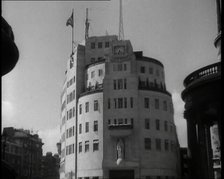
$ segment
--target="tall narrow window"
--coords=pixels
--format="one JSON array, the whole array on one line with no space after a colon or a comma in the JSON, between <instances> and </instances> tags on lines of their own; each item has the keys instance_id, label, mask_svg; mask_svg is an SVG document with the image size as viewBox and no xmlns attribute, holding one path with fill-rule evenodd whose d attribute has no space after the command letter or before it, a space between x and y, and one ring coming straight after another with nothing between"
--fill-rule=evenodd
<instances>
[{"instance_id":1,"label":"tall narrow window","mask_svg":"<svg viewBox=\"0 0 224 179\"><path fill-rule=\"evenodd\" d=\"M95 76L95 71L92 71L91 74L91 78L94 78Z\"/></svg>"},{"instance_id":2,"label":"tall narrow window","mask_svg":"<svg viewBox=\"0 0 224 179\"><path fill-rule=\"evenodd\" d=\"M86 113L89 112L89 102L86 102L85 105L85 111Z\"/></svg>"},{"instance_id":3,"label":"tall narrow window","mask_svg":"<svg viewBox=\"0 0 224 179\"><path fill-rule=\"evenodd\" d=\"M145 73L145 67L143 66L140 67L140 72L143 73Z\"/></svg>"},{"instance_id":4,"label":"tall narrow window","mask_svg":"<svg viewBox=\"0 0 224 179\"><path fill-rule=\"evenodd\" d=\"M149 108L149 98L144 98L144 106L145 108Z\"/></svg>"},{"instance_id":5,"label":"tall narrow window","mask_svg":"<svg viewBox=\"0 0 224 179\"><path fill-rule=\"evenodd\" d=\"M91 44L91 49L95 49L95 43L93 41Z\"/></svg>"},{"instance_id":6,"label":"tall narrow window","mask_svg":"<svg viewBox=\"0 0 224 179\"><path fill-rule=\"evenodd\" d=\"M164 141L164 147L167 152L169 149L169 142L166 138Z\"/></svg>"},{"instance_id":7,"label":"tall narrow window","mask_svg":"<svg viewBox=\"0 0 224 179\"><path fill-rule=\"evenodd\" d=\"M109 46L109 42L107 42L109 41L105 42L105 48L108 48Z\"/></svg>"},{"instance_id":8,"label":"tall narrow window","mask_svg":"<svg viewBox=\"0 0 224 179\"><path fill-rule=\"evenodd\" d=\"M79 153L83 152L82 151L82 142L79 142Z\"/></svg>"},{"instance_id":9,"label":"tall narrow window","mask_svg":"<svg viewBox=\"0 0 224 179\"><path fill-rule=\"evenodd\" d=\"M100 68L98 71L98 76L102 76L103 72L102 68L101 70Z\"/></svg>"},{"instance_id":10,"label":"tall narrow window","mask_svg":"<svg viewBox=\"0 0 224 179\"><path fill-rule=\"evenodd\" d=\"M124 101L124 108L127 108L127 98L125 96Z\"/></svg>"},{"instance_id":11,"label":"tall narrow window","mask_svg":"<svg viewBox=\"0 0 224 179\"><path fill-rule=\"evenodd\" d=\"M166 111L167 111L167 101L163 101L163 110Z\"/></svg>"},{"instance_id":12,"label":"tall narrow window","mask_svg":"<svg viewBox=\"0 0 224 179\"><path fill-rule=\"evenodd\" d=\"M85 152L88 152L89 150L89 141L85 141Z\"/></svg>"},{"instance_id":13,"label":"tall narrow window","mask_svg":"<svg viewBox=\"0 0 224 179\"><path fill-rule=\"evenodd\" d=\"M123 108L123 98L118 98L118 108Z\"/></svg>"},{"instance_id":14,"label":"tall narrow window","mask_svg":"<svg viewBox=\"0 0 224 179\"><path fill-rule=\"evenodd\" d=\"M75 90L73 90L72 95L72 100L76 99L75 98Z\"/></svg>"},{"instance_id":15,"label":"tall narrow window","mask_svg":"<svg viewBox=\"0 0 224 179\"><path fill-rule=\"evenodd\" d=\"M161 139L156 139L156 150L159 150L160 152L161 148Z\"/></svg>"},{"instance_id":16,"label":"tall narrow window","mask_svg":"<svg viewBox=\"0 0 224 179\"><path fill-rule=\"evenodd\" d=\"M151 150L151 138L145 138L144 141L146 151L147 150Z\"/></svg>"},{"instance_id":17,"label":"tall narrow window","mask_svg":"<svg viewBox=\"0 0 224 179\"><path fill-rule=\"evenodd\" d=\"M82 104L80 104L79 107L79 114L82 114Z\"/></svg>"},{"instance_id":18,"label":"tall narrow window","mask_svg":"<svg viewBox=\"0 0 224 179\"><path fill-rule=\"evenodd\" d=\"M118 71L122 71L122 63L119 63L118 66Z\"/></svg>"},{"instance_id":19,"label":"tall narrow window","mask_svg":"<svg viewBox=\"0 0 224 179\"><path fill-rule=\"evenodd\" d=\"M133 97L131 97L130 100L130 107L133 108Z\"/></svg>"},{"instance_id":20,"label":"tall narrow window","mask_svg":"<svg viewBox=\"0 0 224 179\"><path fill-rule=\"evenodd\" d=\"M116 91L116 80L113 80L114 91L115 89Z\"/></svg>"},{"instance_id":21,"label":"tall narrow window","mask_svg":"<svg viewBox=\"0 0 224 179\"><path fill-rule=\"evenodd\" d=\"M155 109L159 109L159 99L155 99Z\"/></svg>"},{"instance_id":22,"label":"tall narrow window","mask_svg":"<svg viewBox=\"0 0 224 179\"><path fill-rule=\"evenodd\" d=\"M86 122L85 125L85 131L86 133L89 132L89 122Z\"/></svg>"},{"instance_id":23,"label":"tall narrow window","mask_svg":"<svg viewBox=\"0 0 224 179\"><path fill-rule=\"evenodd\" d=\"M82 132L82 124L79 124L79 134L83 133Z\"/></svg>"},{"instance_id":24,"label":"tall narrow window","mask_svg":"<svg viewBox=\"0 0 224 179\"><path fill-rule=\"evenodd\" d=\"M98 121L94 121L94 129L93 127L94 132L98 131Z\"/></svg>"},{"instance_id":25,"label":"tall narrow window","mask_svg":"<svg viewBox=\"0 0 224 179\"><path fill-rule=\"evenodd\" d=\"M123 80L122 79L118 79L118 89L122 89L123 87Z\"/></svg>"},{"instance_id":26,"label":"tall narrow window","mask_svg":"<svg viewBox=\"0 0 224 179\"><path fill-rule=\"evenodd\" d=\"M127 64L124 63L124 71L127 71Z\"/></svg>"},{"instance_id":27,"label":"tall narrow window","mask_svg":"<svg viewBox=\"0 0 224 179\"><path fill-rule=\"evenodd\" d=\"M127 89L127 79L124 79L124 89Z\"/></svg>"},{"instance_id":28,"label":"tall narrow window","mask_svg":"<svg viewBox=\"0 0 224 179\"><path fill-rule=\"evenodd\" d=\"M150 122L149 118L146 118L145 121L145 129L150 129Z\"/></svg>"},{"instance_id":29,"label":"tall narrow window","mask_svg":"<svg viewBox=\"0 0 224 179\"><path fill-rule=\"evenodd\" d=\"M108 109L110 109L110 98L108 98Z\"/></svg>"},{"instance_id":30,"label":"tall narrow window","mask_svg":"<svg viewBox=\"0 0 224 179\"><path fill-rule=\"evenodd\" d=\"M73 112L72 110L73 115L72 113L73 117L75 117L75 107L73 107Z\"/></svg>"},{"instance_id":31,"label":"tall narrow window","mask_svg":"<svg viewBox=\"0 0 224 179\"><path fill-rule=\"evenodd\" d=\"M166 120L164 123L164 130L167 131L168 131L168 122Z\"/></svg>"},{"instance_id":32,"label":"tall narrow window","mask_svg":"<svg viewBox=\"0 0 224 179\"><path fill-rule=\"evenodd\" d=\"M94 100L94 111L97 111L99 107L98 100Z\"/></svg>"},{"instance_id":33,"label":"tall narrow window","mask_svg":"<svg viewBox=\"0 0 224 179\"><path fill-rule=\"evenodd\" d=\"M118 99L114 98L114 107L116 110L117 106L117 100Z\"/></svg>"},{"instance_id":34,"label":"tall narrow window","mask_svg":"<svg viewBox=\"0 0 224 179\"><path fill-rule=\"evenodd\" d=\"M156 119L155 123L156 121L156 130L160 130L160 123L159 119Z\"/></svg>"},{"instance_id":35,"label":"tall narrow window","mask_svg":"<svg viewBox=\"0 0 224 179\"><path fill-rule=\"evenodd\" d=\"M98 140L93 140L93 151L98 151L99 149L99 140L97 139Z\"/></svg>"},{"instance_id":36,"label":"tall narrow window","mask_svg":"<svg viewBox=\"0 0 224 179\"><path fill-rule=\"evenodd\" d=\"M98 48L102 48L102 42L98 42Z\"/></svg>"}]
</instances>

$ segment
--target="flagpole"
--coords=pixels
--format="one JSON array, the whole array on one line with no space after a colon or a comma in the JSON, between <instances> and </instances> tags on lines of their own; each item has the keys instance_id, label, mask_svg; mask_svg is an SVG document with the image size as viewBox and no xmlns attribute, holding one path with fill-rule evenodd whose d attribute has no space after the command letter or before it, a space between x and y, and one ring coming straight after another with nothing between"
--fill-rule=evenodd
<instances>
[{"instance_id":1,"label":"flagpole","mask_svg":"<svg viewBox=\"0 0 224 179\"><path fill-rule=\"evenodd\" d=\"M74 47L73 49L74 41L74 9L73 7L72 14L73 18L71 19L73 20L72 25L73 23L72 28L72 56L74 53Z\"/></svg>"}]
</instances>

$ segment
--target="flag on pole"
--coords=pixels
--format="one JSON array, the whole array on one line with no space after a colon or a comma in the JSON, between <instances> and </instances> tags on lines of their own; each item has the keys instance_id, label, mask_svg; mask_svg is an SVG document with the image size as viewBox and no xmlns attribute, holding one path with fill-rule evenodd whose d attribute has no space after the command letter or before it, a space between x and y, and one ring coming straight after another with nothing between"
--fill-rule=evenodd
<instances>
[{"instance_id":1,"label":"flag on pole","mask_svg":"<svg viewBox=\"0 0 224 179\"><path fill-rule=\"evenodd\" d=\"M73 11L72 14L68 20L67 19L66 26L67 26L71 25L73 28Z\"/></svg>"}]
</instances>

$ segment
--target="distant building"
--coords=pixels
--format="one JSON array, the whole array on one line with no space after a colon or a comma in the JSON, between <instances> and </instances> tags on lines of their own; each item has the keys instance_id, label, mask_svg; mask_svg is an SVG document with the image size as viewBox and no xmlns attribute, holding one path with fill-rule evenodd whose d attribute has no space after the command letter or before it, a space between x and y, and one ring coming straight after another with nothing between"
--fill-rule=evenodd
<instances>
[{"instance_id":1,"label":"distant building","mask_svg":"<svg viewBox=\"0 0 224 179\"><path fill-rule=\"evenodd\" d=\"M53 156L51 152L47 152L46 156L43 156L42 159L42 177L40 178L45 179L59 179L59 171L60 161L59 156L60 155L56 154Z\"/></svg>"},{"instance_id":2,"label":"distant building","mask_svg":"<svg viewBox=\"0 0 224 179\"><path fill-rule=\"evenodd\" d=\"M181 179L190 179L189 176L189 171L188 164L189 166L188 161L189 163L188 159L189 161L188 152L188 148L184 148L182 147L180 148L180 152L181 168Z\"/></svg>"},{"instance_id":3,"label":"distant building","mask_svg":"<svg viewBox=\"0 0 224 179\"><path fill-rule=\"evenodd\" d=\"M14 168L18 176L18 178L25 179L41 179L41 166L42 150L42 146L43 144L41 140L38 136L37 134L32 134L27 130L20 129L16 129L12 127L8 127L3 129L3 132L1 140L2 146L3 146L1 152L3 160Z\"/></svg>"},{"instance_id":4,"label":"distant building","mask_svg":"<svg viewBox=\"0 0 224 179\"><path fill-rule=\"evenodd\" d=\"M221 0L216 0L217 10L218 34L214 42L215 46L218 50L218 62L209 65L201 68L195 71L190 74L185 78L184 83L185 88L182 94L182 98L185 103L185 107L184 116L187 122L188 141L189 153L189 166L190 178L200 178L209 179L214 178L216 179L221 178L221 137L222 139L221 130L221 121L223 118L221 114L222 113L221 102L221 96L222 92L221 87L221 42Z\"/></svg>"},{"instance_id":5,"label":"distant building","mask_svg":"<svg viewBox=\"0 0 224 179\"><path fill-rule=\"evenodd\" d=\"M68 61L65 79L61 96L61 140L57 147L61 146L60 179L91 179L114 178L130 179L139 178L176 178L180 176L179 169L180 165L179 160L179 147L173 115L174 113L171 95L166 89L164 67L160 61L143 55L142 51L134 52L130 40L118 40L117 35L108 36L90 37L86 39L85 46L78 45L72 58Z\"/></svg>"}]
</instances>

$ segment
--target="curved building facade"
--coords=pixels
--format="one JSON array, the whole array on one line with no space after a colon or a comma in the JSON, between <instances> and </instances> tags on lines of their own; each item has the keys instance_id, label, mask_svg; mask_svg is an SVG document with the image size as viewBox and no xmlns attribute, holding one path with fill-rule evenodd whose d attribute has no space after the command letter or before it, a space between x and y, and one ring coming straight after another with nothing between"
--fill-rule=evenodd
<instances>
[{"instance_id":1,"label":"curved building facade","mask_svg":"<svg viewBox=\"0 0 224 179\"><path fill-rule=\"evenodd\" d=\"M118 40L116 36L88 37L85 47L78 44L75 54L69 61L67 65L66 79L61 97L62 108L61 141L61 178L94 179L111 178L126 178L130 179L139 178L145 179L150 178L177 178L179 175L179 146L173 116L173 105L171 95L166 89L165 80L164 68L162 63L155 59L143 56L142 52L133 52L132 46L129 40Z\"/></svg>"}]
</instances>

